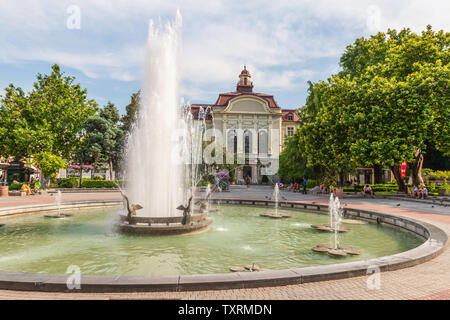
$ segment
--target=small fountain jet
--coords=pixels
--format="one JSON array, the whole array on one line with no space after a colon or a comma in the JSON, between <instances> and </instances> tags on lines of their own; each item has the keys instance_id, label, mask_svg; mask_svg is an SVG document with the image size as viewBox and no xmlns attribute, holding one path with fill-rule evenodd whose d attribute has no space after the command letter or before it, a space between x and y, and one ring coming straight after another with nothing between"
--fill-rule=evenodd
<instances>
[{"instance_id":1,"label":"small fountain jet","mask_svg":"<svg viewBox=\"0 0 450 320\"><path fill-rule=\"evenodd\" d=\"M199 206L200 212L204 212L206 210L207 206L205 202L201 201L198 201L194 204L197 206Z\"/></svg>"},{"instance_id":2,"label":"small fountain jet","mask_svg":"<svg viewBox=\"0 0 450 320\"><path fill-rule=\"evenodd\" d=\"M191 206L192 196L191 196L188 201L188 202L187 206L185 206L181 205L176 208L178 210L183 210L183 217L182 224L185 225L189 223L190 222L191 210Z\"/></svg>"},{"instance_id":3,"label":"small fountain jet","mask_svg":"<svg viewBox=\"0 0 450 320\"><path fill-rule=\"evenodd\" d=\"M200 212L205 212L203 211L207 210L207 203L208 203L211 196L211 191L209 191L206 196L204 200L197 201L195 204L197 206L199 206ZM180 210L182 210L181 208Z\"/></svg>"},{"instance_id":4,"label":"small fountain jet","mask_svg":"<svg viewBox=\"0 0 450 320\"><path fill-rule=\"evenodd\" d=\"M136 215L136 210L139 210L143 208L140 204L131 205L129 200L127 196L119 189L122 196L126 202L127 203L127 207L128 213L127 218L129 222L131 221L131 217Z\"/></svg>"}]
</instances>

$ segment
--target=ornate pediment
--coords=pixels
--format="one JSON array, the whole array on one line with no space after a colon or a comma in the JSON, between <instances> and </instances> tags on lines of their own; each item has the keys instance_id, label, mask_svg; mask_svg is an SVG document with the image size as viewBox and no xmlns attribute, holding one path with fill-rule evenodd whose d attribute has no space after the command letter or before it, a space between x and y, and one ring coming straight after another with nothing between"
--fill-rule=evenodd
<instances>
[{"instance_id":1,"label":"ornate pediment","mask_svg":"<svg viewBox=\"0 0 450 320\"><path fill-rule=\"evenodd\" d=\"M269 108L267 101L261 98L253 96L248 95L243 95L230 100L229 104L222 113L228 113L251 114L271 114L275 113Z\"/></svg>"}]
</instances>

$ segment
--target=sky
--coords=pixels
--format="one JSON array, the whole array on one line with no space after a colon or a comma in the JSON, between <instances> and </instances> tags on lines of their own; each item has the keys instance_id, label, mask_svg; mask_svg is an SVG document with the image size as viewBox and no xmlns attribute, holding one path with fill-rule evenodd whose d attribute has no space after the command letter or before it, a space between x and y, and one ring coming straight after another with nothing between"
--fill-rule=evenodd
<instances>
[{"instance_id":1,"label":"sky","mask_svg":"<svg viewBox=\"0 0 450 320\"><path fill-rule=\"evenodd\" d=\"M450 0L402 0L390 1L342 0L338 1L324 0L261 0L257 1L235 0L174 0L0 0L0 96L11 82L27 91L31 89L38 73L51 73L51 64L58 63L66 74L75 76L77 82L87 89L89 98L94 99L102 106L111 100L123 114L132 94L140 89L143 80L144 58L150 20L163 24L174 19L178 8L182 16L182 43L180 65L182 98L187 102L213 104L220 92L235 91L239 73L245 64L251 73L255 92L273 94L280 107L291 109L304 105L307 95L307 81L325 80L339 71L339 59L346 47L360 37L366 37L389 28L400 29L407 27L419 33L430 23L434 30L449 30Z\"/></svg>"}]
</instances>

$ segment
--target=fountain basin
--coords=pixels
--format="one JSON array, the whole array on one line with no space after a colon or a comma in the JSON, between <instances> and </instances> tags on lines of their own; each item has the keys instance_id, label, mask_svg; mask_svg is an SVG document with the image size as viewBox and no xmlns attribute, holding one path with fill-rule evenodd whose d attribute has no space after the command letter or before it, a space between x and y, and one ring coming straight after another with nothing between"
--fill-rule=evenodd
<instances>
[{"instance_id":1,"label":"fountain basin","mask_svg":"<svg viewBox=\"0 0 450 320\"><path fill-rule=\"evenodd\" d=\"M70 213L56 213L54 214L50 214L44 215L44 217L49 218L61 218L70 217L74 215Z\"/></svg>"},{"instance_id":2,"label":"fountain basin","mask_svg":"<svg viewBox=\"0 0 450 320\"><path fill-rule=\"evenodd\" d=\"M336 228L335 227L331 227L328 225L311 225L311 227L317 230L322 231L334 232L336 231ZM340 234L341 233L347 232L351 230L350 228L340 227L337 230Z\"/></svg>"},{"instance_id":3,"label":"fountain basin","mask_svg":"<svg viewBox=\"0 0 450 320\"><path fill-rule=\"evenodd\" d=\"M212 219L207 216L207 212L202 214L192 215L188 224L184 225L182 224L183 216L171 217L145 217L135 216L131 217L131 221L128 221L127 216L121 215L120 220L115 226L117 231L122 233L140 235L176 235L200 231L205 229L212 223Z\"/></svg>"},{"instance_id":4,"label":"fountain basin","mask_svg":"<svg viewBox=\"0 0 450 320\"><path fill-rule=\"evenodd\" d=\"M273 224L264 219L253 219L260 213L260 208L234 206L240 201L221 199L221 203L233 204L223 208L224 214L214 216L215 223L228 228L228 232L215 232L214 228L189 239L188 243L181 237L158 237L146 238L140 237L112 236L104 226L108 219L99 211L80 211L71 219L55 222L31 216L24 220L12 217L0 233L0 240L3 234L5 240L0 242L4 255L12 258L16 256L16 241L26 242L25 247L35 252L30 261L3 259L0 263L0 270L0 288L9 289L55 291L67 291L66 282L68 275L64 275L68 264L73 263L73 252L77 253L75 263L79 265L89 262L83 270L81 292L145 291L172 291L244 288L302 283L338 279L366 275L368 265L378 265L381 271L408 267L430 260L441 252L448 242L445 232L429 224L379 213L346 208L346 213L349 217L374 221L378 217L383 218L383 225L389 225L394 228L370 227L371 223L355 227L352 232L342 236L356 237L363 242L361 256L346 257L347 263L334 264L337 260L328 255L315 255L316 262L303 261L298 247L292 245L294 239L285 236L293 236L302 230L313 240L299 234L298 241L307 241L301 246L308 251L318 243L325 243L329 238L321 233L311 233L306 226L300 229L289 220L280 220L279 224ZM384 231L397 233L399 228L408 233L399 232L411 240L407 233L423 238L422 245L412 244L400 248L395 245L372 240L367 242L368 233ZM263 274L256 272L231 273L225 266L242 266L250 260L271 269ZM263 246L261 251L257 249L255 236L266 238L271 231L260 229L263 225L276 231L277 236L282 226L284 237L270 240L270 246ZM310 212L293 214L292 221L323 222L327 218ZM48 259L53 250L69 250L72 255L68 261L64 255L57 254ZM183 255L182 268L173 273L171 267L178 264L178 255ZM252 251L242 250L241 243L252 239ZM293 207L305 208L309 204L287 203ZM23 234L16 233L14 225L27 232ZM149 261L155 255L161 255L161 260ZM40 204L32 209L38 212L43 209ZM283 246L283 238L288 242L282 251L279 246ZM126 266L141 271L131 273ZM253 203L267 206L264 200ZM39 255L41 246L44 254L41 261ZM391 235L382 241L394 241ZM371 251L383 247L383 253ZM59 226L48 229L49 223ZM278 255L291 256L287 260ZM333 264L323 265L327 259ZM92 202L92 207L98 207L98 203ZM13 209L7 208L0 211L8 212ZM84 237L78 237L81 230ZM55 242L59 245L48 247ZM177 250L179 241L181 251ZM103 204L112 205L112 201ZM405 239L396 244L403 244ZM184 249L189 243L189 250ZM23 223L28 227L22 228Z\"/></svg>"},{"instance_id":5,"label":"fountain basin","mask_svg":"<svg viewBox=\"0 0 450 320\"><path fill-rule=\"evenodd\" d=\"M317 252L323 253L327 253L334 256L339 256L356 255L360 255L361 253L360 251L356 250L349 246L338 246L337 248L333 248L333 247L327 244L320 244L313 248L312 247L312 251Z\"/></svg>"},{"instance_id":6,"label":"fountain basin","mask_svg":"<svg viewBox=\"0 0 450 320\"><path fill-rule=\"evenodd\" d=\"M290 218L291 216L290 214L282 213L263 213L259 215L263 217L268 217L277 219L282 218Z\"/></svg>"}]
</instances>

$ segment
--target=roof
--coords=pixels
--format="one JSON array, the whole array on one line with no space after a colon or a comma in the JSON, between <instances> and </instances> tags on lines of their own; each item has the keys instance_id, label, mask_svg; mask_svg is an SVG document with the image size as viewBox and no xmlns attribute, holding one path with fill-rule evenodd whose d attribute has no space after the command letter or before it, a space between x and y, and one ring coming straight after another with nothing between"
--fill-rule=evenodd
<instances>
[{"instance_id":1,"label":"roof","mask_svg":"<svg viewBox=\"0 0 450 320\"><path fill-rule=\"evenodd\" d=\"M269 106L269 108L280 108L279 106L272 95L265 94L261 93L245 92L227 92L229 93L224 93L220 94L215 104L217 106L224 106L224 107L228 106L229 101L234 98L240 96L245 95L256 96L261 98L267 101Z\"/></svg>"},{"instance_id":2,"label":"roof","mask_svg":"<svg viewBox=\"0 0 450 320\"><path fill-rule=\"evenodd\" d=\"M204 107L203 108L210 106L211 107L215 105L205 104L192 104L191 107L191 112L193 116L194 119L198 120L198 118L200 107ZM205 120L212 120L212 118L211 113L208 112Z\"/></svg>"},{"instance_id":3,"label":"roof","mask_svg":"<svg viewBox=\"0 0 450 320\"><path fill-rule=\"evenodd\" d=\"M244 68L241 72L241 75L250 75L249 71L245 68L247 67L245 65Z\"/></svg>"},{"instance_id":4,"label":"roof","mask_svg":"<svg viewBox=\"0 0 450 320\"><path fill-rule=\"evenodd\" d=\"M282 120L285 121L290 121L295 122L300 120L300 118L296 110L294 109L282 109ZM293 115L293 120L288 120L288 117L290 114Z\"/></svg>"}]
</instances>

